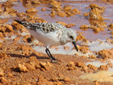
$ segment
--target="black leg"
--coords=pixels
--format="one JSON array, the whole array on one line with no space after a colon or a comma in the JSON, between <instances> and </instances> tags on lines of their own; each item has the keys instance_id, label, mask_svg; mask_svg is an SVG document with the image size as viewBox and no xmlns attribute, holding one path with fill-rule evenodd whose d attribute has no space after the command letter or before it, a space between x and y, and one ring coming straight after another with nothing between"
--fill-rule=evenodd
<instances>
[{"instance_id":1,"label":"black leg","mask_svg":"<svg viewBox=\"0 0 113 85\"><path fill-rule=\"evenodd\" d=\"M47 50L45 50L47 54L50 58L53 63L55 59L56 61L57 59L53 57L48 48L45 49Z\"/></svg>"}]
</instances>

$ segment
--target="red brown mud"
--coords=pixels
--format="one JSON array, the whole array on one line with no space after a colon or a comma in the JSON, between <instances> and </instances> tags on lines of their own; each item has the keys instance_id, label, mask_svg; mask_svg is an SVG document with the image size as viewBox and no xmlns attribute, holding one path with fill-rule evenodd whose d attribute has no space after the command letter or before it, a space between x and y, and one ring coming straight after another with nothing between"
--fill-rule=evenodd
<instances>
[{"instance_id":1,"label":"red brown mud","mask_svg":"<svg viewBox=\"0 0 113 85\"><path fill-rule=\"evenodd\" d=\"M70 28L76 30L78 34L77 39L77 41L82 41L87 43L89 39L90 40L95 40L99 38L102 39L110 38L112 41L113 27L112 25L113 21L113 11L110 9L113 7L112 2L113 4L112 0L70 0L17 0L8 0L8 1L0 4L0 24L1 22L0 29L0 41L1 39L0 46L0 84L3 85L112 85L113 83L109 82L104 82L92 81L85 79L80 79L79 76L85 73L94 73L101 70L108 70L108 67L112 67L112 64L110 63L107 65L102 65L99 67L90 64L86 65L85 64L86 62L91 61L91 59L99 60L95 57L97 56L92 55L88 58L84 56L72 55L53 54L53 56L59 60L57 63L51 63L51 62L47 55L42 53L37 52L31 48L32 45L27 44L35 39L30 35L21 36L18 32L28 32L25 27L24 27L13 20L14 19L21 19L30 22L34 23L37 22L55 22L60 23L70 29ZM109 59L107 58L112 58L112 48L109 52L109 50L102 50L97 53L98 55L102 55L102 61ZM87 46L78 46L78 49L84 53L87 53L89 50ZM12 35L16 35L16 38L12 39L11 40ZM18 43L21 39L21 37L24 43ZM65 46L64 45L64 49L67 50L70 48ZM9 37L9 39L5 40L4 37ZM43 45L41 42L39 44Z\"/></svg>"}]
</instances>

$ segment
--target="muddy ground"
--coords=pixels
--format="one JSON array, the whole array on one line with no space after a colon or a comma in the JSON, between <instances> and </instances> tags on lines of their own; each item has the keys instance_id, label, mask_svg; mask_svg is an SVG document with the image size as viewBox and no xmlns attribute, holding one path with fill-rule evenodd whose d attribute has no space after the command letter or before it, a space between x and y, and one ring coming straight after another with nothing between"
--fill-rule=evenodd
<instances>
[{"instance_id":1,"label":"muddy ground","mask_svg":"<svg viewBox=\"0 0 113 85\"><path fill-rule=\"evenodd\" d=\"M96 76L81 77L82 75L95 74L99 72L107 72L113 67L112 63L113 55L113 51L112 47L113 41L112 42L113 36L113 9L112 11L113 5L112 6L113 2L112 0L11 0L5 1L7 0L2 0L0 3L0 85L113 85L113 75L111 69L109 75L105 76L104 73L101 76L99 73L99 76L95 75ZM56 58L58 59L57 63L51 63L51 61L47 55L43 52L44 50L43 49L40 53L41 47L36 50L32 48L38 46L44 47L43 43L42 43L38 41L31 35L29 33L25 27L19 24L15 21L13 20L17 19L33 23L37 22L42 23L53 22L60 23L65 26L68 28L66 29L72 29L77 32L77 39L76 39L79 52L75 52L75 48L72 48L73 52L71 55L71 52L63 54L57 54L53 53L52 55ZM95 40L100 39L99 44L100 45L105 41L100 41L102 40L106 40L105 43L102 47L103 47L107 44L109 43L110 45L109 50L108 48L97 51L97 50L101 48L101 47L97 46L96 49L98 49L93 51L89 48L92 47L88 44ZM92 64L85 64L88 62L93 62L97 63L94 61L100 61L98 62L107 63L108 64L104 65L96 66ZM71 47L67 46L63 46L63 50L67 52L67 50ZM55 48L55 52L59 50L58 46L54 46L50 48L53 49Z\"/></svg>"}]
</instances>

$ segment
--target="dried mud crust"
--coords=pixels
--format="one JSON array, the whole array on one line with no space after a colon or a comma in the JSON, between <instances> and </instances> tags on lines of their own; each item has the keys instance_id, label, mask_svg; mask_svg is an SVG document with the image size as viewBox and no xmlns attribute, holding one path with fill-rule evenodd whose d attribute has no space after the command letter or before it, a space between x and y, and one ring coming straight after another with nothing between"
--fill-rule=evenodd
<instances>
[{"instance_id":1,"label":"dried mud crust","mask_svg":"<svg viewBox=\"0 0 113 85\"><path fill-rule=\"evenodd\" d=\"M70 71L67 69L67 65L69 61L73 61L71 62L78 61L76 62L81 61L85 62L89 60L82 58L82 61L80 57L78 57L65 55L52 55L54 56L58 59L62 61L61 62L55 63L51 63L50 60L47 55L43 54L39 55L36 55L24 56L18 53L18 54L12 54L14 53L7 54L4 52L3 51L0 55L1 60L0 65L0 83L3 84L11 84L16 85L20 84L25 85L31 84L36 85L47 85L45 84L52 85L61 85L68 84L66 85L74 84L81 80L78 79L78 77L81 73L82 75L82 71L81 71L77 68L76 70ZM4 45L7 49L7 45L4 44ZM17 46L16 44L15 48ZM76 76L71 76L74 75ZM15 53L15 51L13 52Z\"/></svg>"},{"instance_id":2,"label":"dried mud crust","mask_svg":"<svg viewBox=\"0 0 113 85\"><path fill-rule=\"evenodd\" d=\"M101 66L97 68L96 66L90 64L86 65L85 66L85 62L91 61L88 58L84 57L77 56L61 55L52 55L54 56L59 60L61 61L56 63L51 63L51 62L47 55L40 53L38 53L31 49L31 50L29 48L29 46L26 46L22 44L16 44L16 43L11 46L12 43L9 44L5 43L0 47L0 49L6 48L5 49L7 50L0 50L1 51L0 58L0 83L3 84L10 84L17 85L19 84L26 85L30 84L35 85L47 85L45 84L52 85L73 85L77 83L78 84L83 84L87 85L91 84L95 84L97 83L101 85L102 83L95 81L96 82L92 82L88 80L82 81L84 80L77 78L81 75L85 73L94 73L100 70L108 70L108 67L112 67L112 64L109 63L108 65L101 65ZM13 49L9 51L6 51L10 49ZM32 52L30 54L29 50ZM102 54L102 52L98 52L101 54ZM26 54L21 54L24 53ZM24 55L27 54L26 56Z\"/></svg>"},{"instance_id":3,"label":"dried mud crust","mask_svg":"<svg viewBox=\"0 0 113 85\"><path fill-rule=\"evenodd\" d=\"M15 21L10 24L12 25L6 24L4 23L8 21L8 19L2 19L4 20L0 20L1 25L0 26L0 40L4 42L0 42L0 84L5 85L104 85L112 85L112 83L92 81L83 79L79 79L79 76L85 73L94 73L100 71L104 71L108 70L109 67L113 68L112 63L110 62L106 65L102 65L98 67L95 66L90 64L86 65L85 63L89 61L91 61L91 59L98 60L104 62L106 61L104 60L112 59L113 54L112 53L113 49L109 50L102 50L96 53L98 55L102 57L99 59L95 57L97 56L92 55L88 58L84 56L73 55L60 55L62 54L57 55L53 54L53 56L59 60L61 60L56 63L51 63L49 57L45 54L34 51L29 44L30 43L34 41L34 39L30 34L28 35L22 35L21 33L25 32L28 33L28 32L25 27L24 27L16 22ZM12 1L8 1L0 6L0 14L1 16L14 17L18 17L25 21L27 21L33 23L37 22L41 23L44 22L48 22L42 18L39 17L36 13L40 12L35 7L41 4L47 4L51 10L45 9L47 8L42 8L41 12L45 12L49 11L52 13L48 14L48 15L52 17L56 17L59 16L60 18L65 17L72 17L78 14L79 15L82 13L76 8L67 5L61 6L63 5L59 2L61 1L49 0L22 0L20 1L24 4L22 5L29 8L26 11L21 13L14 9L13 6L18 4L14 4L13 2L17 2L17 0L10 0ZM102 17L102 13L104 13L105 9L104 7L101 7L95 4L90 4L88 8L90 9L89 13L85 13L83 16L87 18L90 22L91 26L86 25L82 25L81 24L80 29L84 30L88 30L90 27L95 33L99 33L101 31L105 31L106 23L102 21L106 20ZM81 41L86 43L90 42L80 33L79 33L76 40ZM86 46L78 46L78 49L85 54L89 52L90 51L88 47ZM56 23L60 23L68 28L75 26L75 25L76 24L72 23L67 24L67 23L61 21L57 21ZM112 33L113 26L112 22L111 24L107 26L109 27L108 30L111 31L111 38L113 35L113 31ZM70 49L69 48L68 46L64 46L65 51L66 50ZM43 45L40 41L39 44L34 44L35 45ZM107 40L112 43L113 43L113 41L109 39ZM54 46L50 48L52 48L59 49ZM6 37L10 38L12 39L5 39ZM109 0L109 3L113 1ZM108 1L104 0L102 0L106 2ZM18 43L20 41L23 43ZM34 7L30 7L30 6L34 6Z\"/></svg>"}]
</instances>

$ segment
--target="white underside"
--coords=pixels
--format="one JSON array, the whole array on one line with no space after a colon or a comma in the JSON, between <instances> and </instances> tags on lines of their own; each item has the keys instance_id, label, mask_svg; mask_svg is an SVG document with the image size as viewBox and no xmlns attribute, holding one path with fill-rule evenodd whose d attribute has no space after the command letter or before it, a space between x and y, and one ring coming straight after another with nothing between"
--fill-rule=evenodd
<instances>
[{"instance_id":1,"label":"white underside","mask_svg":"<svg viewBox=\"0 0 113 85\"><path fill-rule=\"evenodd\" d=\"M55 33L57 32L53 32L45 33L38 29L35 31L28 28L27 29L33 37L34 37L45 45L48 46L55 45L53 46L57 45L61 45L60 40L56 37L59 36Z\"/></svg>"}]
</instances>

